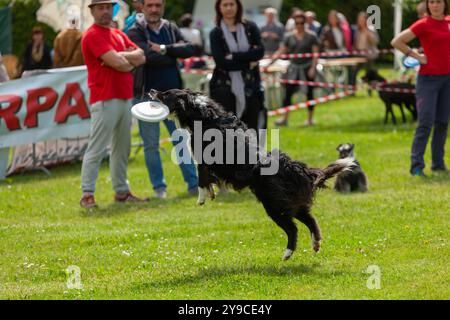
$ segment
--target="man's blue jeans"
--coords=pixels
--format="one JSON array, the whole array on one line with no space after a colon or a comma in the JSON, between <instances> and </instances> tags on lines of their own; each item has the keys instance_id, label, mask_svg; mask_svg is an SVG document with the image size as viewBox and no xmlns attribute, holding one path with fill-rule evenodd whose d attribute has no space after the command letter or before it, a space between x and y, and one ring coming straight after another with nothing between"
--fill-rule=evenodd
<instances>
[{"instance_id":1,"label":"man's blue jeans","mask_svg":"<svg viewBox=\"0 0 450 320\"><path fill-rule=\"evenodd\" d=\"M165 190L167 187L164 177L163 169L159 150L160 142L160 123L151 123L139 121L139 131L144 143L144 150L145 160L151 183L152 183L154 190ZM198 181L196 167L192 159L189 164L181 163L180 166L184 180L188 186L188 190L192 190L198 188ZM170 135L176 130L176 126L174 122L166 119L164 123ZM173 141L173 145L176 146L179 142Z\"/></svg>"}]
</instances>

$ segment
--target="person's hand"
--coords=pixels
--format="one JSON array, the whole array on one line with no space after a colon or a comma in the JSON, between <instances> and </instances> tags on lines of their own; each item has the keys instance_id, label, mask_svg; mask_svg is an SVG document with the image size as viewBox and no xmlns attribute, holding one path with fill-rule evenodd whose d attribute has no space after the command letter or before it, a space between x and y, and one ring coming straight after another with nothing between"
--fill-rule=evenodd
<instances>
[{"instance_id":1,"label":"person's hand","mask_svg":"<svg viewBox=\"0 0 450 320\"><path fill-rule=\"evenodd\" d=\"M162 52L161 51L161 49L160 45L149 41L148 40L149 48L152 50L158 53Z\"/></svg>"},{"instance_id":2,"label":"person's hand","mask_svg":"<svg viewBox=\"0 0 450 320\"><path fill-rule=\"evenodd\" d=\"M426 65L428 62L427 56L423 54L418 54L418 59L421 65Z\"/></svg>"},{"instance_id":3,"label":"person's hand","mask_svg":"<svg viewBox=\"0 0 450 320\"><path fill-rule=\"evenodd\" d=\"M310 79L314 80L314 79L316 75L316 70L315 66L311 66L308 70L307 74Z\"/></svg>"},{"instance_id":4,"label":"person's hand","mask_svg":"<svg viewBox=\"0 0 450 320\"><path fill-rule=\"evenodd\" d=\"M265 39L266 37L267 39L270 35L269 32L263 32L261 35L261 37Z\"/></svg>"}]
</instances>

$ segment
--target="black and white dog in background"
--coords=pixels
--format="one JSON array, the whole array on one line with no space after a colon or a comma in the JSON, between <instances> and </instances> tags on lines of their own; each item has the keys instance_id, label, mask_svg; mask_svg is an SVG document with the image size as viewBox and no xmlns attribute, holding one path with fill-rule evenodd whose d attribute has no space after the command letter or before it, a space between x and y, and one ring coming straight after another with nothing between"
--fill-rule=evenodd
<instances>
[{"instance_id":1,"label":"black and white dog in background","mask_svg":"<svg viewBox=\"0 0 450 320\"><path fill-rule=\"evenodd\" d=\"M356 191L363 192L368 192L368 182L367 177L363 171L359 163L355 158L354 153L354 144L347 143L345 144L341 144L336 148L339 153L339 159L349 159L353 161L355 165L351 167L351 169L345 171L338 174L335 183L334 189L339 192L343 193L356 192Z\"/></svg>"},{"instance_id":2,"label":"black and white dog in background","mask_svg":"<svg viewBox=\"0 0 450 320\"><path fill-rule=\"evenodd\" d=\"M187 130L191 136L191 149L194 158L197 163L199 178L199 204L204 204L206 196L214 197L213 184L224 184L232 186L236 191L249 187L264 207L267 213L279 227L284 230L288 238L287 248L283 260L289 259L296 248L297 242L297 229L294 218L305 224L311 233L313 250L319 252L322 236L318 223L311 214L311 209L315 193L319 189L325 187L326 180L354 165L352 159L345 159L339 160L324 169L309 168L306 164L291 159L288 155L275 150L268 153L258 147L246 132L247 126L235 116L225 111L220 105L201 93L192 91L188 89L183 90L173 89L163 93L152 90L149 94L151 98L161 102L169 107L171 116L175 118L178 126ZM207 164L202 162L202 153L211 144L211 140L205 141L202 133L209 129L219 130L223 137L223 161ZM242 138L243 143L233 142L231 158L235 160L229 164L230 148L226 146L226 136L230 130L237 132L237 139ZM244 162L238 162L239 154L253 152L257 152L257 160L254 164L246 156ZM277 172L272 175L266 175L262 172L275 163L279 166ZM201 148L196 148L195 143L201 140ZM200 122L202 131L196 130Z\"/></svg>"}]
</instances>

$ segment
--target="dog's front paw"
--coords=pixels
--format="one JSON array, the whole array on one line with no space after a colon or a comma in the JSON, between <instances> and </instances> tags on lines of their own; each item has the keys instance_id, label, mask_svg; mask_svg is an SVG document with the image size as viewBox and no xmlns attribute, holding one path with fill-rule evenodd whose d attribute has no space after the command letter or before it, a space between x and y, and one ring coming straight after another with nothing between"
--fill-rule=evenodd
<instances>
[{"instance_id":1,"label":"dog's front paw","mask_svg":"<svg viewBox=\"0 0 450 320\"><path fill-rule=\"evenodd\" d=\"M285 261L289 260L292 255L294 251L290 249L286 249L285 253L283 257L283 261Z\"/></svg>"}]
</instances>

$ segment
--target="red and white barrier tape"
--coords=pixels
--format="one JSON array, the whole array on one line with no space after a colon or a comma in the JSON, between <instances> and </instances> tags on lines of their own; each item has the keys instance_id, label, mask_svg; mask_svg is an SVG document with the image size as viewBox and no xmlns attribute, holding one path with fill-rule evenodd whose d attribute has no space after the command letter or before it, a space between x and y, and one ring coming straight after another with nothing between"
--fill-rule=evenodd
<instances>
[{"instance_id":1,"label":"red and white barrier tape","mask_svg":"<svg viewBox=\"0 0 450 320\"><path fill-rule=\"evenodd\" d=\"M354 50L350 51L328 52L313 53L291 54L287 54L281 55L282 60L283 59L304 58L319 57L334 57L350 55L366 55L379 53L382 54L394 53L394 49L382 49L380 50Z\"/></svg>"},{"instance_id":2,"label":"red and white barrier tape","mask_svg":"<svg viewBox=\"0 0 450 320\"><path fill-rule=\"evenodd\" d=\"M205 62L209 60L213 60L213 57L211 56L204 56L200 57L193 57L185 59L180 59L181 61L186 63L199 62Z\"/></svg>"},{"instance_id":3,"label":"red and white barrier tape","mask_svg":"<svg viewBox=\"0 0 450 320\"><path fill-rule=\"evenodd\" d=\"M279 58L286 59L302 58L319 57L337 57L351 55L366 55L379 53L380 54L387 54L392 53L396 50L392 49L382 49L378 50L358 50L346 51L328 52L312 53L290 54L284 54ZM200 57L194 57L185 59L181 59L181 61L188 63L213 60L212 56L204 56ZM272 56L265 56L264 59L270 59Z\"/></svg>"},{"instance_id":4,"label":"red and white barrier tape","mask_svg":"<svg viewBox=\"0 0 450 320\"><path fill-rule=\"evenodd\" d=\"M316 87L341 89L353 91L357 91L359 89L364 89L364 87L360 86L349 85L332 83L319 82L299 80L293 80L281 79L275 78L274 81L284 84L289 84L309 86ZM379 92L409 93L416 94L416 89L396 88L384 88L385 83L374 86L370 86L370 88ZM183 74L188 74L207 75L213 72L209 70L193 69L182 69ZM262 81L267 81L267 78L263 78Z\"/></svg>"},{"instance_id":5,"label":"red and white barrier tape","mask_svg":"<svg viewBox=\"0 0 450 320\"><path fill-rule=\"evenodd\" d=\"M194 69L181 69L181 72L184 74L192 74L203 75L207 75L212 73L212 70Z\"/></svg>"},{"instance_id":6,"label":"red and white barrier tape","mask_svg":"<svg viewBox=\"0 0 450 320\"><path fill-rule=\"evenodd\" d=\"M356 86L352 85L339 84L331 83L317 82L311 81L297 80L277 79L275 80L280 83L287 84L301 85L317 87L328 88L337 88L351 90L356 90Z\"/></svg>"},{"instance_id":7,"label":"red and white barrier tape","mask_svg":"<svg viewBox=\"0 0 450 320\"><path fill-rule=\"evenodd\" d=\"M415 94L416 92L416 90L415 89L397 88L387 88L382 85L379 85L375 86L370 86L370 88L379 92L385 92L404 93L410 93Z\"/></svg>"},{"instance_id":8,"label":"red and white barrier tape","mask_svg":"<svg viewBox=\"0 0 450 320\"><path fill-rule=\"evenodd\" d=\"M290 84L310 86L316 87L329 88L334 88L350 90L356 91L358 90L358 86L354 85L337 84L333 83L316 82L310 81L296 80L276 79L275 81L286 84ZM370 86L370 88L379 92L384 92L405 93L411 93L416 94L416 89L400 88L387 88L384 86L388 82L380 84L374 86ZM364 89L363 85L359 87L359 89ZM396 83L390 83L395 84Z\"/></svg>"},{"instance_id":9,"label":"red and white barrier tape","mask_svg":"<svg viewBox=\"0 0 450 320\"><path fill-rule=\"evenodd\" d=\"M319 98L307 101L307 102L300 103L293 105L274 110L268 112L268 116L272 116L284 114L293 111L306 108L315 105L341 99L350 95L354 92L350 90L351 91L346 91Z\"/></svg>"}]
</instances>

